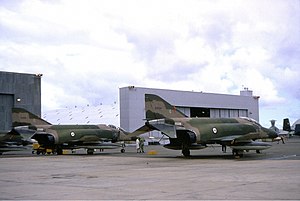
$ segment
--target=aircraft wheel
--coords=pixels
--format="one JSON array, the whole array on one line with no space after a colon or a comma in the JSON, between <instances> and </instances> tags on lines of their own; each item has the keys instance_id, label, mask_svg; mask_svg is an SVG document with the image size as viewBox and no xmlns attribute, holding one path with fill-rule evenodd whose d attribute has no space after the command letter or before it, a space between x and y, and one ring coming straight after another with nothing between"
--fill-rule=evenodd
<instances>
[{"instance_id":1,"label":"aircraft wheel","mask_svg":"<svg viewBox=\"0 0 300 201\"><path fill-rule=\"evenodd\" d=\"M121 149L121 153L125 153L125 149Z\"/></svg>"},{"instance_id":2,"label":"aircraft wheel","mask_svg":"<svg viewBox=\"0 0 300 201\"><path fill-rule=\"evenodd\" d=\"M57 148L56 153L57 151L57 155L62 155L63 154L63 150L61 148Z\"/></svg>"},{"instance_id":3,"label":"aircraft wheel","mask_svg":"<svg viewBox=\"0 0 300 201\"><path fill-rule=\"evenodd\" d=\"M190 155L190 150L188 149L184 149L183 148L182 153L185 157L189 157Z\"/></svg>"},{"instance_id":4,"label":"aircraft wheel","mask_svg":"<svg viewBox=\"0 0 300 201\"><path fill-rule=\"evenodd\" d=\"M243 150L234 150L236 149L232 150L232 152L235 158L239 158L243 157Z\"/></svg>"},{"instance_id":5,"label":"aircraft wheel","mask_svg":"<svg viewBox=\"0 0 300 201\"><path fill-rule=\"evenodd\" d=\"M90 149L88 149L87 152L88 155L93 155L94 154L94 150Z\"/></svg>"},{"instance_id":6,"label":"aircraft wheel","mask_svg":"<svg viewBox=\"0 0 300 201\"><path fill-rule=\"evenodd\" d=\"M41 155L39 154L42 152L38 151L36 153L37 155Z\"/></svg>"},{"instance_id":7,"label":"aircraft wheel","mask_svg":"<svg viewBox=\"0 0 300 201\"><path fill-rule=\"evenodd\" d=\"M262 152L260 150L256 150L256 153L259 154Z\"/></svg>"}]
</instances>

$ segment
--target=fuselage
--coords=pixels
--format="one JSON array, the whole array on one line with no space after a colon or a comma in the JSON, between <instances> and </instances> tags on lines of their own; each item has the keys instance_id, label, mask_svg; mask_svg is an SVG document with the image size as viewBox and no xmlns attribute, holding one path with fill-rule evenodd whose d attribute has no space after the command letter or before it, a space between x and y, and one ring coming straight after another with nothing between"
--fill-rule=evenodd
<instances>
[{"instance_id":1,"label":"fuselage","mask_svg":"<svg viewBox=\"0 0 300 201\"><path fill-rule=\"evenodd\" d=\"M74 144L82 142L93 142L106 141L110 141L114 142L118 140L120 132L116 127L104 125L48 125L44 126L37 126L38 128L37 132L31 138L38 141L40 145L50 144L48 145L62 144L67 143Z\"/></svg>"},{"instance_id":2,"label":"fuselage","mask_svg":"<svg viewBox=\"0 0 300 201\"><path fill-rule=\"evenodd\" d=\"M204 142L208 142L213 139L223 138L227 136L240 136L250 134L252 139L255 138L255 134L259 138L273 138L277 137L277 133L272 130L262 127L259 123L252 119L248 118L174 118L175 125L179 128L179 127L183 126L183 127L192 131L196 134L197 140L200 143Z\"/></svg>"},{"instance_id":3,"label":"fuselage","mask_svg":"<svg viewBox=\"0 0 300 201\"><path fill-rule=\"evenodd\" d=\"M169 126L168 131L172 131L172 127L174 127L174 135L167 132L164 133L164 130L160 129L163 133L167 135L171 138L179 138L183 140L188 135L191 143L205 144L214 143L218 142L218 140L223 140L229 136L234 137L245 136L245 140L251 140L269 138L273 138L277 137L277 133L270 129L262 127L259 123L252 119L248 118L173 118L171 119L149 121L149 123L155 127L163 127L160 125L164 124ZM246 138L248 134L249 138Z\"/></svg>"}]
</instances>

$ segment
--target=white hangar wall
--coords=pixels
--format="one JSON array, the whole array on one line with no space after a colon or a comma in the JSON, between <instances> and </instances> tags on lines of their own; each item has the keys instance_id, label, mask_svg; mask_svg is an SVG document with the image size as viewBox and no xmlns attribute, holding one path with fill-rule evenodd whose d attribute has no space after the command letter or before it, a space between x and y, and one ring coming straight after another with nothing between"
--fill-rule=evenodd
<instances>
[{"instance_id":1,"label":"white hangar wall","mask_svg":"<svg viewBox=\"0 0 300 201\"><path fill-rule=\"evenodd\" d=\"M145 88L131 86L119 88L120 100L120 126L126 130L131 132L144 125L145 113L145 94L154 94L159 96L183 112L188 116L193 117L197 116L202 117L220 118L223 117L240 117L240 116L252 118L259 121L259 96L253 96L251 91L246 88L238 95L234 95L210 93L183 91L161 89Z\"/></svg>"}]
</instances>

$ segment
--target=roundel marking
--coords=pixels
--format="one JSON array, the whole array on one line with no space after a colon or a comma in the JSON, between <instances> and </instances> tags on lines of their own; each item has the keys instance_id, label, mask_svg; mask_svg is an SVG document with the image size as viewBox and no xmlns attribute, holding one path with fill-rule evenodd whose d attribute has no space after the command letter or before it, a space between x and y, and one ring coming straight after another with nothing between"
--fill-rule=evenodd
<instances>
[{"instance_id":1,"label":"roundel marking","mask_svg":"<svg viewBox=\"0 0 300 201\"><path fill-rule=\"evenodd\" d=\"M72 131L70 134L72 138L73 137L76 135L75 132Z\"/></svg>"},{"instance_id":2,"label":"roundel marking","mask_svg":"<svg viewBox=\"0 0 300 201\"><path fill-rule=\"evenodd\" d=\"M212 130L213 133L216 134L217 134L218 131L217 128L213 127Z\"/></svg>"}]
</instances>

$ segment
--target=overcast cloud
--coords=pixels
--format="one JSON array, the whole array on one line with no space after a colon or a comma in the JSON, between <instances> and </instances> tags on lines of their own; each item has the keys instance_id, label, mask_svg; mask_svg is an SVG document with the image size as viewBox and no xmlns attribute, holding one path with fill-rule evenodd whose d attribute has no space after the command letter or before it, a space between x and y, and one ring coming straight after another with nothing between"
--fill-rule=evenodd
<instances>
[{"instance_id":1,"label":"overcast cloud","mask_svg":"<svg viewBox=\"0 0 300 201\"><path fill-rule=\"evenodd\" d=\"M74 0L48 1L26 0L22 1L0 0L0 70L29 73L42 73L42 106L44 111L75 105L84 105L111 104L118 100L118 88L131 85L145 87L218 93L238 94L243 87L247 87L260 97L260 122L265 125L269 125L269 120L275 118L281 125L282 118L290 117L292 121L300 118L300 2L295 0L262 0L240 1L226 0L222 1L200 0L165 1L146 0L130 1L126 0L88 1Z\"/></svg>"}]
</instances>

